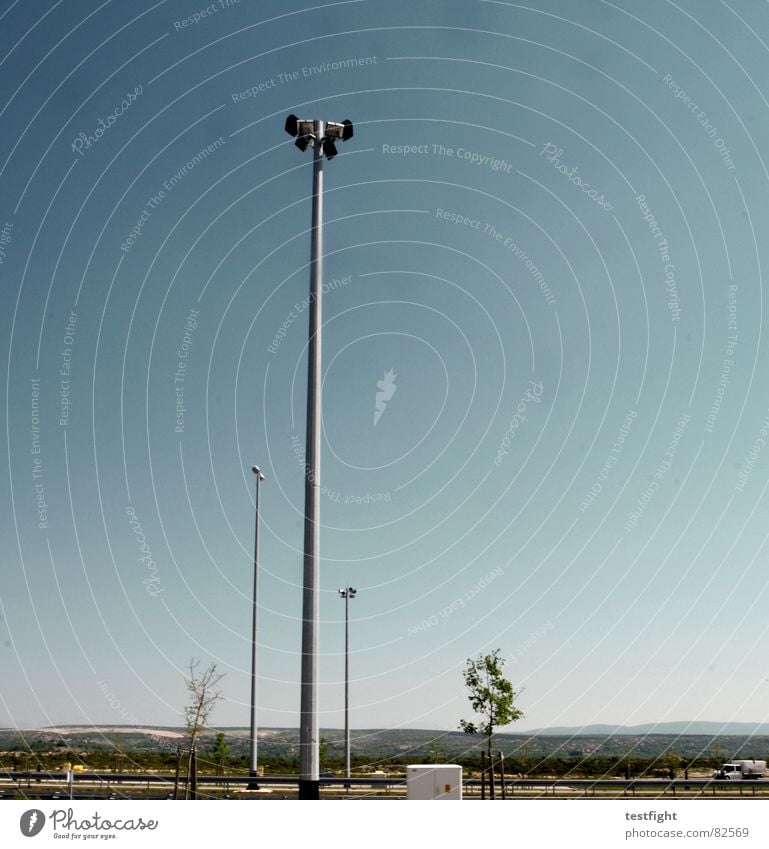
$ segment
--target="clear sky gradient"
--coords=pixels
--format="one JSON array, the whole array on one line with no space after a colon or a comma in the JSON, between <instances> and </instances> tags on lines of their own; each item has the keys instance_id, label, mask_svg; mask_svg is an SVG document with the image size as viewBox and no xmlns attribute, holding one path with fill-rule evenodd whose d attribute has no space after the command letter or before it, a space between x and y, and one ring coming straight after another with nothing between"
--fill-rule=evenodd
<instances>
[{"instance_id":1,"label":"clear sky gradient","mask_svg":"<svg viewBox=\"0 0 769 849\"><path fill-rule=\"evenodd\" d=\"M326 166L323 371L320 725L343 725L343 586L350 586L352 727L455 727L469 713L461 673L467 659L499 647L527 717L515 728L678 720L769 721L767 526L769 471L769 375L765 337L769 164L769 7L741 2L533 2L362 0L324 3L227 1L25 2L0 3L0 330L4 359L4 484L0 493L0 727L57 724L179 724L189 657L226 671L217 724L248 725L255 462L263 468L258 712L261 726L298 724L311 151L302 154L282 130L286 115L354 121L355 135Z\"/></svg>"}]
</instances>

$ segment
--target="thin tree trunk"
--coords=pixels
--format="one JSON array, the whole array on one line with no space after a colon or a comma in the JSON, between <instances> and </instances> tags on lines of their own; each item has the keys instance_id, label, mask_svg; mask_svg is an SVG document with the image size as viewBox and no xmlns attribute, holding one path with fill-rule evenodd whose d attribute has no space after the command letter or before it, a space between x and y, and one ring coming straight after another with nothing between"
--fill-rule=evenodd
<instances>
[{"instance_id":1,"label":"thin tree trunk","mask_svg":"<svg viewBox=\"0 0 769 849\"><path fill-rule=\"evenodd\" d=\"M185 794L184 796L185 800L190 799L190 784L192 772L193 754L195 750L195 740L193 735L190 742L190 748L187 763L185 786Z\"/></svg>"},{"instance_id":2,"label":"thin tree trunk","mask_svg":"<svg viewBox=\"0 0 769 849\"><path fill-rule=\"evenodd\" d=\"M191 754L191 781L190 798L197 801L197 764L196 749L193 747Z\"/></svg>"},{"instance_id":3,"label":"thin tree trunk","mask_svg":"<svg viewBox=\"0 0 769 849\"><path fill-rule=\"evenodd\" d=\"M175 775L174 789L174 793L173 797L176 801L178 799L179 791L179 783L180 775L181 763L183 752L182 748L178 746L177 757L177 761Z\"/></svg>"},{"instance_id":4,"label":"thin tree trunk","mask_svg":"<svg viewBox=\"0 0 769 849\"><path fill-rule=\"evenodd\" d=\"M492 739L489 735L488 744L488 764L489 786L489 798L494 801L495 798L494 765L492 751Z\"/></svg>"}]
</instances>

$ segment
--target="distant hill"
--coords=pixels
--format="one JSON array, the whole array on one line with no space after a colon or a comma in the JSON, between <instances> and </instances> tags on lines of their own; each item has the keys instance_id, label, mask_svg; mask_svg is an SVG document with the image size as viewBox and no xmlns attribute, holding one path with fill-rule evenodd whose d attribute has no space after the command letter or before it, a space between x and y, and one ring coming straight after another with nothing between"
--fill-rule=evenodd
<instances>
[{"instance_id":1,"label":"distant hill","mask_svg":"<svg viewBox=\"0 0 769 849\"><path fill-rule=\"evenodd\" d=\"M755 757L769 759L769 725L752 723L671 722L629 726L597 725L569 728L553 728L517 733L500 733L494 735L494 747L515 758L621 756L629 752L638 757L655 757L671 748L686 758L707 755L715 745L729 757ZM183 742L184 730L178 727L96 726L72 725L24 730L0 729L0 754L27 750L54 752L62 751L172 752ZM392 760L416 763L437 758L442 760L476 756L484 744L483 738L454 731L400 728L396 729L352 729L351 748L353 755L371 764L385 765ZM297 728L259 728L259 748L265 757L299 757L299 732ZM248 727L224 727L209 730L200 741L202 751L210 749L216 731L224 732L232 756L245 756L248 752ZM340 756L344 745L344 732L340 729L322 729L320 733L325 740L332 756Z\"/></svg>"},{"instance_id":2,"label":"distant hill","mask_svg":"<svg viewBox=\"0 0 769 849\"><path fill-rule=\"evenodd\" d=\"M585 726L544 728L527 732L533 736L585 736L605 736L674 735L742 736L769 735L769 723L681 721L643 724L634 726L599 724Z\"/></svg>"}]
</instances>

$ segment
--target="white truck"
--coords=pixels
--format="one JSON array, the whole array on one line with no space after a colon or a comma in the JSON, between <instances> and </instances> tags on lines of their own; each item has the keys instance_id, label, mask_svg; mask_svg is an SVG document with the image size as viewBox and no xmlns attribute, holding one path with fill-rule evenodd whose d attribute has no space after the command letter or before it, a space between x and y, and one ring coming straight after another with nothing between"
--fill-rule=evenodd
<instances>
[{"instance_id":1,"label":"white truck","mask_svg":"<svg viewBox=\"0 0 769 849\"><path fill-rule=\"evenodd\" d=\"M714 771L713 778L720 780L755 780L764 777L767 771L766 760L736 760L723 764L722 767Z\"/></svg>"}]
</instances>

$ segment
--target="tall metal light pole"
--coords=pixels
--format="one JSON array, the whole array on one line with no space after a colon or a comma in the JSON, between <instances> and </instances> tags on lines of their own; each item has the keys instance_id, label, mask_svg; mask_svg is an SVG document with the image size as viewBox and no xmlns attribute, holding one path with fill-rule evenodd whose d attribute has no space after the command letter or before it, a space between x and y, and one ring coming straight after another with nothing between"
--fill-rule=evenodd
<instances>
[{"instance_id":1,"label":"tall metal light pole","mask_svg":"<svg viewBox=\"0 0 769 849\"><path fill-rule=\"evenodd\" d=\"M337 590L345 602L345 777L350 779L350 737L349 714L349 600L356 597L357 589L348 586L347 588Z\"/></svg>"},{"instance_id":2,"label":"tall metal light pole","mask_svg":"<svg viewBox=\"0 0 769 849\"><path fill-rule=\"evenodd\" d=\"M299 119L292 114L285 121L285 130L296 139L295 145L304 152L311 145L313 149L313 203L312 212L307 404L307 422L305 460L305 510L300 717L300 760L299 799L319 799L319 736L317 708L318 636L319 606L319 511L321 412L321 363L323 220L323 156L331 160L337 153L334 139L348 140L353 134L353 125L348 119L340 123Z\"/></svg>"},{"instance_id":3,"label":"tall metal light pole","mask_svg":"<svg viewBox=\"0 0 769 849\"><path fill-rule=\"evenodd\" d=\"M252 471L256 477L255 514L253 587L252 616L252 647L251 670L251 705L249 774L253 781L249 783L248 789L259 789L255 781L257 774L257 629L258 599L259 528L260 484L265 478L258 466L253 466Z\"/></svg>"}]
</instances>

